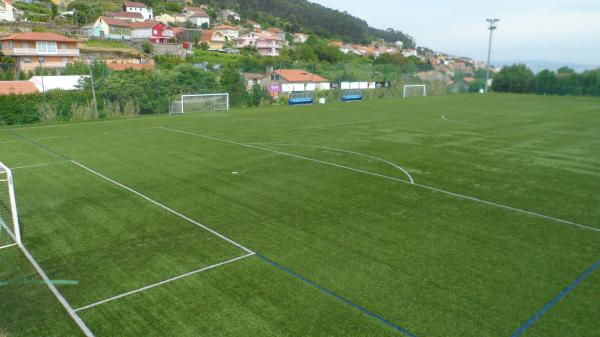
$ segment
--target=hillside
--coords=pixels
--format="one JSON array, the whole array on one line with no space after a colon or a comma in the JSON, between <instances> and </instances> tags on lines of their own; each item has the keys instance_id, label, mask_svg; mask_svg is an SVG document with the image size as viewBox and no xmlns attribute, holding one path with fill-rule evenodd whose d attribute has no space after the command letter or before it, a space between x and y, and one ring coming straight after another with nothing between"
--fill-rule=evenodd
<instances>
[{"instance_id":1,"label":"hillside","mask_svg":"<svg viewBox=\"0 0 600 337\"><path fill-rule=\"evenodd\" d=\"M265 0L257 1L235 0L206 1L215 7L226 7L236 9L249 18L258 19L266 14L287 20L293 26L301 27L328 38L340 38L349 42L366 43L376 38L384 39L389 42L402 41L405 46L413 47L415 43L412 37L401 32L390 29L383 30L370 27L366 21L346 13L304 0Z\"/></svg>"},{"instance_id":2,"label":"hillside","mask_svg":"<svg viewBox=\"0 0 600 337\"><path fill-rule=\"evenodd\" d=\"M412 37L402 32L391 29L383 30L370 27L366 21L346 13L304 0L262 0L258 1L238 0L205 0L203 1L195 1L196 4L209 4L213 9L226 8L238 11L242 17L269 24L281 26L291 32L300 31L311 32L326 38L334 38L353 43L367 44L375 39L383 39L389 42L402 41L405 47L415 47L415 42ZM88 4L99 3L100 7L106 10L117 10L122 2L118 0L93 0L84 2ZM151 5L157 13L167 10L165 0L142 0L141 2Z\"/></svg>"}]
</instances>

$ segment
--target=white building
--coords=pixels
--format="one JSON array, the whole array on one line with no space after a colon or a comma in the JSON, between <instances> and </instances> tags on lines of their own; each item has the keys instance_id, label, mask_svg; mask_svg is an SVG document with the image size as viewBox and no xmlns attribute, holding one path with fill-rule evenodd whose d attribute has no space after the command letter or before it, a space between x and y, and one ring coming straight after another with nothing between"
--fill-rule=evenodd
<instances>
[{"instance_id":1,"label":"white building","mask_svg":"<svg viewBox=\"0 0 600 337\"><path fill-rule=\"evenodd\" d=\"M11 1L4 0L0 0L0 21L4 21L13 22L16 20L15 15L15 8L12 6Z\"/></svg>"},{"instance_id":2,"label":"white building","mask_svg":"<svg viewBox=\"0 0 600 337\"><path fill-rule=\"evenodd\" d=\"M139 2L124 2L122 8L123 12L138 13L139 13L143 16L144 20L146 20L153 19L154 15L153 14L153 9L148 7L146 4Z\"/></svg>"},{"instance_id":3,"label":"white building","mask_svg":"<svg viewBox=\"0 0 600 337\"><path fill-rule=\"evenodd\" d=\"M191 23L197 26L197 27L201 27L203 24L210 25L210 16L205 12L204 8L200 7L194 7L188 6L183 9L182 14L186 16L186 21Z\"/></svg>"}]
</instances>

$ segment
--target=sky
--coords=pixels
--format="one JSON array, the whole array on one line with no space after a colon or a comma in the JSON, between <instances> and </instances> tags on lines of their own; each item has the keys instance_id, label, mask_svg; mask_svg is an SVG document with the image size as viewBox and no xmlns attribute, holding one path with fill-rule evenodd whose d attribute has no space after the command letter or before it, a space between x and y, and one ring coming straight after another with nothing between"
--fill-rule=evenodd
<instances>
[{"instance_id":1,"label":"sky","mask_svg":"<svg viewBox=\"0 0 600 337\"><path fill-rule=\"evenodd\" d=\"M410 1L402 0L308 0L328 7L346 11L367 21L371 26L379 28L393 28L407 33L416 39L418 45L461 56L469 56L481 60L486 60L489 34L485 18L497 18L501 20L494 34L493 61L518 61L533 60L600 65L600 0L504 0L500 1L448 0Z\"/></svg>"}]
</instances>

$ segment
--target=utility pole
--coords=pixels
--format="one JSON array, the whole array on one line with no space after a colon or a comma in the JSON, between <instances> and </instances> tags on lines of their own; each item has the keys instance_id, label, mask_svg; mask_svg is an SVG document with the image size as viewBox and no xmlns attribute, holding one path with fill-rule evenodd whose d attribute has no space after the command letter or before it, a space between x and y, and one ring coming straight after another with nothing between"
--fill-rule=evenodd
<instances>
[{"instance_id":1,"label":"utility pole","mask_svg":"<svg viewBox=\"0 0 600 337\"><path fill-rule=\"evenodd\" d=\"M89 60L88 67L89 65L89 70L91 82L91 86L93 98L94 107L95 111L95 116L97 119L99 115L98 112L98 107L96 97L95 86L93 74L92 69L92 60Z\"/></svg>"},{"instance_id":2,"label":"utility pole","mask_svg":"<svg viewBox=\"0 0 600 337\"><path fill-rule=\"evenodd\" d=\"M41 75L42 93L43 98L44 102L44 117L47 123L48 121L49 123L48 107L46 95L46 92L44 80L44 69L42 65L42 61L38 60Z\"/></svg>"},{"instance_id":3,"label":"utility pole","mask_svg":"<svg viewBox=\"0 0 600 337\"><path fill-rule=\"evenodd\" d=\"M490 30L489 43L488 51L487 66L486 77L485 88L485 92L487 95L489 88L490 71L491 61L492 41L493 37L493 33L497 28L497 23L501 20L497 19L488 19L486 20L489 24L488 30Z\"/></svg>"}]
</instances>

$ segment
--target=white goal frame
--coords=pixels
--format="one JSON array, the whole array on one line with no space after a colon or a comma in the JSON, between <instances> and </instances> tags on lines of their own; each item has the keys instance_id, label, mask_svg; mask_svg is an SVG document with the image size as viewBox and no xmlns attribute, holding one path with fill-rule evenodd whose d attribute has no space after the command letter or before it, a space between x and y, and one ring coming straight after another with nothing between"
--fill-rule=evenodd
<instances>
[{"instance_id":1,"label":"white goal frame","mask_svg":"<svg viewBox=\"0 0 600 337\"><path fill-rule=\"evenodd\" d=\"M403 92L403 98L407 98L407 89L412 88L422 88L423 90L423 97L426 97L427 95L427 86L425 85L404 85Z\"/></svg>"},{"instance_id":2,"label":"white goal frame","mask_svg":"<svg viewBox=\"0 0 600 337\"><path fill-rule=\"evenodd\" d=\"M7 188L8 190L9 201L10 205L9 204L12 220L13 229L6 228L14 239L16 244L20 246L22 245L20 229L16 204L16 199L15 195L13 178L11 169L1 162L0 163L0 173L4 173L5 177L0 177L0 188ZM11 224L6 224L4 225L8 226ZM6 246L0 247L1 248L8 247ZM6 187L4 185L6 182Z\"/></svg>"},{"instance_id":3,"label":"white goal frame","mask_svg":"<svg viewBox=\"0 0 600 337\"><path fill-rule=\"evenodd\" d=\"M169 114L173 115L174 114L184 114L186 113L185 108L185 104L186 98L199 97L225 97L226 102L224 111L230 111L229 93L216 93L212 94L193 94L181 95L180 97L180 101L174 103L181 105L180 106L181 111L177 111L177 112L170 111ZM213 111L223 111L223 109L216 109Z\"/></svg>"}]
</instances>

